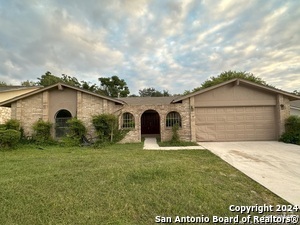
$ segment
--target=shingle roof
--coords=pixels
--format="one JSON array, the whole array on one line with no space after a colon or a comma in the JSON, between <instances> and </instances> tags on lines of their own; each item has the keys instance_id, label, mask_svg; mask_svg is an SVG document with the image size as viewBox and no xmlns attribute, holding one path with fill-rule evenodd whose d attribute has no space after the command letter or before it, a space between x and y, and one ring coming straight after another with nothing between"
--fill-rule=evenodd
<instances>
[{"instance_id":1,"label":"shingle roof","mask_svg":"<svg viewBox=\"0 0 300 225\"><path fill-rule=\"evenodd\" d=\"M230 83L234 83L234 82L238 85L241 83L245 85L255 87L255 88L270 92L274 93L281 94L287 97L291 100L296 100L300 99L300 96L298 96L294 94L277 89L262 85L246 80L238 78L235 78L213 86L200 90L184 96L182 96L173 101L176 103L177 102L188 98L199 94L204 93L222 86L226 85Z\"/></svg>"},{"instance_id":2,"label":"shingle roof","mask_svg":"<svg viewBox=\"0 0 300 225\"><path fill-rule=\"evenodd\" d=\"M42 86L29 86L31 87L25 86L0 86L0 92L12 91L16 90L31 89L42 88Z\"/></svg>"},{"instance_id":3,"label":"shingle roof","mask_svg":"<svg viewBox=\"0 0 300 225\"><path fill-rule=\"evenodd\" d=\"M290 106L294 108L299 108L300 111L300 100L295 100L297 101L292 101L290 102Z\"/></svg>"},{"instance_id":4,"label":"shingle roof","mask_svg":"<svg viewBox=\"0 0 300 225\"><path fill-rule=\"evenodd\" d=\"M55 88L57 88L66 87L71 89L80 91L94 96L112 101L120 104L124 104L121 100L105 96L100 95L93 92L88 91L84 89L79 88L69 85L62 83L56 83L56 84L39 89L22 95L14 97L14 98L4 101L0 103L0 106L10 106L11 103L23 98L25 98L32 95L48 90Z\"/></svg>"},{"instance_id":5,"label":"shingle roof","mask_svg":"<svg viewBox=\"0 0 300 225\"><path fill-rule=\"evenodd\" d=\"M121 100L128 104L129 105L156 105L171 104L174 99L178 98L178 96L171 96L167 97L133 97L119 98L119 100Z\"/></svg>"}]
</instances>

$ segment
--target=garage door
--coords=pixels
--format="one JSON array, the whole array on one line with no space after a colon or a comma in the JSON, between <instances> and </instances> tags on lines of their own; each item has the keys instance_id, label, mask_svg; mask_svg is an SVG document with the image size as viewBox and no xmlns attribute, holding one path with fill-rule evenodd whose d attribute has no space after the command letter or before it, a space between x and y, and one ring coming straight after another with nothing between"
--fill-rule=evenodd
<instances>
[{"instance_id":1,"label":"garage door","mask_svg":"<svg viewBox=\"0 0 300 225\"><path fill-rule=\"evenodd\" d=\"M262 140L276 140L275 111L275 106L260 106L258 107L239 107L197 108L195 109L196 119L196 137L197 141L239 141Z\"/></svg>"}]
</instances>

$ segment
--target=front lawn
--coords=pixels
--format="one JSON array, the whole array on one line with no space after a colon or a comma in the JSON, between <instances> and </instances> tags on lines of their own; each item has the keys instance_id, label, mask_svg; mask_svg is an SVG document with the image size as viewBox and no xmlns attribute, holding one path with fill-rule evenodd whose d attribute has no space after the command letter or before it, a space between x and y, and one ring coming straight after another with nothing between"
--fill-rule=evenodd
<instances>
[{"instance_id":1,"label":"front lawn","mask_svg":"<svg viewBox=\"0 0 300 225\"><path fill-rule=\"evenodd\" d=\"M214 215L225 216L234 216L238 214L229 212L229 205L266 205L286 204L286 202L232 167L207 150L151 151L142 150L142 144L118 144L101 149L78 148L44 147L43 150L31 147L8 151L0 151L0 224L20 224L24 225L43 224L131 224L155 224L155 216L206 216L210 217Z\"/></svg>"}]
</instances>

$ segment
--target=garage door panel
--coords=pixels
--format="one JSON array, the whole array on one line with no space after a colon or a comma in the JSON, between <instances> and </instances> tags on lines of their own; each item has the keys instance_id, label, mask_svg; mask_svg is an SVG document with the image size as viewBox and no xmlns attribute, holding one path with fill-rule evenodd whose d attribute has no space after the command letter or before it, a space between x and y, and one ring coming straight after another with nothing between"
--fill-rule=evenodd
<instances>
[{"instance_id":1,"label":"garage door panel","mask_svg":"<svg viewBox=\"0 0 300 225\"><path fill-rule=\"evenodd\" d=\"M231 121L235 121L235 116L233 115L229 115L226 117L226 121L230 122Z\"/></svg>"},{"instance_id":2,"label":"garage door panel","mask_svg":"<svg viewBox=\"0 0 300 225\"><path fill-rule=\"evenodd\" d=\"M211 108L196 108L196 137L197 141L232 141L255 140L275 140L276 138L275 131L276 133L275 120L275 107L271 106L263 106L261 107L233 107Z\"/></svg>"}]
</instances>

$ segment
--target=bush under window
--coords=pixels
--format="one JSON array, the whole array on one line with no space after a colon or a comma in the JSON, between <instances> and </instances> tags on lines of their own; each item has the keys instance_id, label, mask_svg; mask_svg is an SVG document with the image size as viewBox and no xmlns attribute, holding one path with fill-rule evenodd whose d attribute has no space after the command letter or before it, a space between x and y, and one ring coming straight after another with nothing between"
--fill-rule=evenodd
<instances>
[{"instance_id":1,"label":"bush under window","mask_svg":"<svg viewBox=\"0 0 300 225\"><path fill-rule=\"evenodd\" d=\"M98 135L99 141L101 143L110 142L112 143L117 142L123 139L126 133L126 131L119 130L118 127L118 119L115 115L111 114L99 114L101 115L97 115L93 116L92 121Z\"/></svg>"},{"instance_id":2,"label":"bush under window","mask_svg":"<svg viewBox=\"0 0 300 225\"><path fill-rule=\"evenodd\" d=\"M70 118L72 119L67 120L68 128L68 132L66 136L62 138L62 142L61 143L65 146L77 146L83 143L82 142L82 141L87 132L87 130L83 123L80 119L74 118Z\"/></svg>"}]
</instances>

